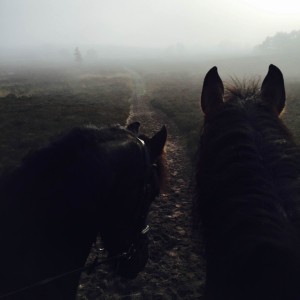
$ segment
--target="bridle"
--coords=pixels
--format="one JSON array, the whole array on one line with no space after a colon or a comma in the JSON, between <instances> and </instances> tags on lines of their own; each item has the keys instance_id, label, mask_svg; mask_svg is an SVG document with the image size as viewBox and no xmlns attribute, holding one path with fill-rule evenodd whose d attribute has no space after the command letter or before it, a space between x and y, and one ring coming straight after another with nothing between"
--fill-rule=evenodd
<instances>
[{"instance_id":1,"label":"bridle","mask_svg":"<svg viewBox=\"0 0 300 300\"><path fill-rule=\"evenodd\" d=\"M138 229L137 233L130 244L128 250L122 253L121 258L123 260L130 261L133 257L137 250L137 246L140 240L146 237L150 231L150 227L146 221L149 208L152 201L159 193L158 175L157 172L158 167L156 163L151 163L150 154L148 149L144 141L137 137L138 143L141 145L143 153L146 171L145 172L143 187L142 186L141 195L137 198L141 199L139 206L136 211L136 215L135 217L136 221L135 223ZM155 175L154 182L156 190L152 195L153 177Z\"/></svg>"}]
</instances>

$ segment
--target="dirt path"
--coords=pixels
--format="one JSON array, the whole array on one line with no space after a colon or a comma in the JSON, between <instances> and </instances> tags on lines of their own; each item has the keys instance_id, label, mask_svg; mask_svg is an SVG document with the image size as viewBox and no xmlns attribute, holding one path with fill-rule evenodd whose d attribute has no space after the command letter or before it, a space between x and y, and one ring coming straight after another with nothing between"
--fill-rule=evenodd
<instances>
[{"instance_id":1,"label":"dirt path","mask_svg":"<svg viewBox=\"0 0 300 300\"><path fill-rule=\"evenodd\" d=\"M203 293L204 277L204 263L201 254L201 242L194 237L192 233L191 207L192 203L192 190L191 186L192 168L183 145L182 139L174 125L162 114L153 110L149 103L145 87L141 78L136 72L130 70L135 86L135 92L132 98L131 110L127 123L138 121L142 124L141 131L150 135L159 130L164 123L168 128L167 159L169 174L169 182L167 190L153 203L149 218L149 223L151 227L150 240L150 259L145 269L135 280L129 281L114 278L109 269L101 268L97 269L96 273L89 275L83 274L78 294L78 299L189 299L201 299Z\"/></svg>"}]
</instances>

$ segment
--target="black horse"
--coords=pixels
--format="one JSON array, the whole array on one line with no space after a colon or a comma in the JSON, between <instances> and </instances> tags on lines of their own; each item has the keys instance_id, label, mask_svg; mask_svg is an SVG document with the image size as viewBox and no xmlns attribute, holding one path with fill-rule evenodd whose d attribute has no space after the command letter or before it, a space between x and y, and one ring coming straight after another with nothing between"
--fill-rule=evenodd
<instances>
[{"instance_id":1,"label":"black horse","mask_svg":"<svg viewBox=\"0 0 300 300\"><path fill-rule=\"evenodd\" d=\"M201 105L205 118L200 140L197 170L197 182L196 213L200 218L206 247L207 265L207 274L206 293L207 299L238 300L300 300L300 175L300 152L289 132L279 117L285 105L285 91L282 73L276 66L270 65L268 73L263 81L261 88L239 86L229 87L224 97L224 88L215 66L207 74L204 81L201 99Z\"/></svg>"},{"instance_id":2,"label":"black horse","mask_svg":"<svg viewBox=\"0 0 300 300\"><path fill-rule=\"evenodd\" d=\"M103 128L90 127L75 128L45 148L39 150L25 158L21 166L1 182L0 191L1 198L0 225L0 299L75 299L80 272L75 272L65 276L59 276L84 266L91 247L99 233L118 274L129 278L134 277L143 269L148 259L147 216L151 203L159 193L163 167L163 150L167 135L165 126L151 138L138 138L139 123L135 122L126 128L118 126Z\"/></svg>"}]
</instances>

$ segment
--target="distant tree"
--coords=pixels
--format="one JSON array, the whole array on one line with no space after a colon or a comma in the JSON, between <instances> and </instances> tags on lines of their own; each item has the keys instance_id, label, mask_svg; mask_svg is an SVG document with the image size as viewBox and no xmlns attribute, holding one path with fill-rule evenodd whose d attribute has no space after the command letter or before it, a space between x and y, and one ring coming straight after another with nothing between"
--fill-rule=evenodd
<instances>
[{"instance_id":1,"label":"distant tree","mask_svg":"<svg viewBox=\"0 0 300 300\"><path fill-rule=\"evenodd\" d=\"M76 47L74 53L75 61L78 63L82 63L83 59L80 51L78 47Z\"/></svg>"},{"instance_id":2,"label":"distant tree","mask_svg":"<svg viewBox=\"0 0 300 300\"><path fill-rule=\"evenodd\" d=\"M300 50L300 30L296 31L296 30L289 33L283 32L279 32L275 34L275 35L271 37L267 37L261 44L255 47L255 50L259 52L266 53L280 53L295 52L299 52Z\"/></svg>"}]
</instances>

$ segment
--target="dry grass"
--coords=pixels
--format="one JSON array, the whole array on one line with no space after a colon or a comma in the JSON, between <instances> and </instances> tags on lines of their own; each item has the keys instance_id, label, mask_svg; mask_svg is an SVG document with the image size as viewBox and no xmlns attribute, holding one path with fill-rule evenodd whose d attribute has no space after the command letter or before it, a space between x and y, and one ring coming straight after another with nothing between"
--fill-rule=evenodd
<instances>
[{"instance_id":1,"label":"dry grass","mask_svg":"<svg viewBox=\"0 0 300 300\"><path fill-rule=\"evenodd\" d=\"M152 105L166 114L177 126L185 140L190 157L193 158L196 151L199 138L199 133L201 124L203 117L202 113L200 110L200 85L198 79L191 76L186 76L186 74L175 73L162 76L157 75L149 76L145 79L147 84L147 90L149 91Z\"/></svg>"},{"instance_id":2,"label":"dry grass","mask_svg":"<svg viewBox=\"0 0 300 300\"><path fill-rule=\"evenodd\" d=\"M203 116L199 104L204 73L201 80L198 79L202 76L183 73L174 73L176 72L161 75L156 73L146 76L147 88L150 92L151 99L154 106L162 111L175 122L184 137L192 159L197 148ZM300 80L289 81L285 81L287 98L285 112L282 116L285 123L294 135L296 142L300 143ZM240 80L236 77L232 77L223 83L226 87L225 94L225 99L229 97L239 97L237 98L251 97L259 92L261 81L260 77L251 78Z\"/></svg>"},{"instance_id":3,"label":"dry grass","mask_svg":"<svg viewBox=\"0 0 300 300\"><path fill-rule=\"evenodd\" d=\"M81 76L77 74L68 74L61 72L52 73L47 71L24 74L16 74L0 80L0 95L7 95L0 98L0 171L8 170L19 163L28 152L44 146L49 140L72 127L93 124L100 126L119 123L124 125L128 115L130 106L129 100L132 92L130 79L123 74L106 73L104 77L101 73Z\"/></svg>"}]
</instances>

